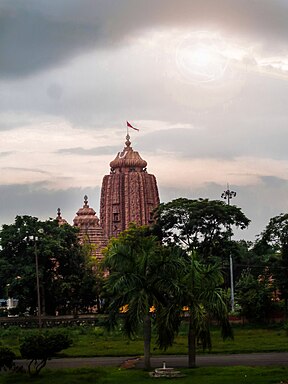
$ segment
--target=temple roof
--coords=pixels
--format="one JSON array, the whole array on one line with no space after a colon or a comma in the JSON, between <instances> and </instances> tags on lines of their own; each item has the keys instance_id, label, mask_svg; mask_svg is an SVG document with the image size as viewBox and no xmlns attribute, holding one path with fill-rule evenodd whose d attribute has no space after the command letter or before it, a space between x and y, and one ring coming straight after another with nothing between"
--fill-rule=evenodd
<instances>
[{"instance_id":1,"label":"temple roof","mask_svg":"<svg viewBox=\"0 0 288 384\"><path fill-rule=\"evenodd\" d=\"M141 157L138 152L133 150L131 146L130 138L129 134L127 134L126 139L125 146L122 152L119 152L114 160L110 162L111 171L116 172L120 172L122 168L124 172L131 171L142 171L146 168L147 164L147 162L141 158Z\"/></svg>"},{"instance_id":2,"label":"temple roof","mask_svg":"<svg viewBox=\"0 0 288 384\"><path fill-rule=\"evenodd\" d=\"M79 239L81 244L91 244L91 256L95 256L99 260L103 259L102 249L107 246L107 239L104 233L102 228L99 223L99 219L96 215L96 213L93 208L90 208L88 202L88 198L85 194L83 208L79 209L73 221L75 226L79 228Z\"/></svg>"},{"instance_id":3,"label":"temple roof","mask_svg":"<svg viewBox=\"0 0 288 384\"><path fill-rule=\"evenodd\" d=\"M94 225L97 226L99 225L99 219L96 215L96 213L93 208L90 208L88 202L88 198L86 194L84 197L84 203L83 208L81 208L77 211L76 216L73 221L74 225L79 227L92 226Z\"/></svg>"}]
</instances>

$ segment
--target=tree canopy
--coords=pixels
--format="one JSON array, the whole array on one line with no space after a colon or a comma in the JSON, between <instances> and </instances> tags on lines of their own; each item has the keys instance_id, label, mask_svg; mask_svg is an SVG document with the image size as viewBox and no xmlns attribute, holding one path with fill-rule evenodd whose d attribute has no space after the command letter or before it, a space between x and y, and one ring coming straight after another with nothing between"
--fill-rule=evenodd
<instances>
[{"instance_id":1,"label":"tree canopy","mask_svg":"<svg viewBox=\"0 0 288 384\"><path fill-rule=\"evenodd\" d=\"M284 214L283 213L270 219L269 223L259 237L254 247L256 251L268 256L267 265L271 274L275 280L280 293L281 298L284 299L285 305L285 310L286 318L288 315L288 213Z\"/></svg>"},{"instance_id":2,"label":"tree canopy","mask_svg":"<svg viewBox=\"0 0 288 384\"><path fill-rule=\"evenodd\" d=\"M174 278L178 288L170 297L170 301L169 305L161 309L157 322L157 326L159 334L160 346L163 338L165 340L167 333L167 326L170 333L177 333L180 322L179 320L188 321L188 366L193 369L196 365L196 346L197 342L201 342L203 349L210 349L212 345L211 342L210 330L211 320L217 320L220 326L223 339L233 338L233 333L229 323L226 292L221 288L223 281L223 277L218 264L212 265L198 261L196 255L189 252L182 259L184 262L184 269L178 270L178 274ZM185 310L185 317L181 316L183 307ZM174 320L178 317L178 323ZM174 327L170 330L170 324Z\"/></svg>"},{"instance_id":3,"label":"tree canopy","mask_svg":"<svg viewBox=\"0 0 288 384\"><path fill-rule=\"evenodd\" d=\"M55 314L56 310L61 312L84 305L85 295L80 293L83 289L83 281L88 281L92 290L93 281L87 277L93 273L86 265L85 255L77 239L77 230L69 225L59 226L56 220L39 221L37 218L29 216L17 216L14 224L4 225L0 234L0 273L2 294L19 299L19 310L24 312L29 308L31 314L35 313L36 303L36 254L38 259L42 314Z\"/></svg>"},{"instance_id":4,"label":"tree canopy","mask_svg":"<svg viewBox=\"0 0 288 384\"><path fill-rule=\"evenodd\" d=\"M156 216L155 232L161 237L164 242L169 244L173 243L185 248L187 251L196 252L203 260L207 260L217 256L223 257L223 252L229 248L229 241L233 233L232 227L234 226L244 230L251 221L242 213L241 209L233 205L228 205L222 201L205 199L193 200L183 198L179 198L170 202L160 204Z\"/></svg>"}]
</instances>

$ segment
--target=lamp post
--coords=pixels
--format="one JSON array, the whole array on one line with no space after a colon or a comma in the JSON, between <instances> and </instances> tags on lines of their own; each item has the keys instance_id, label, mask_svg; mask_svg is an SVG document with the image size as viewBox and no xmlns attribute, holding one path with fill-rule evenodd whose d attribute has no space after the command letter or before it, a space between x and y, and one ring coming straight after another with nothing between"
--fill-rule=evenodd
<instances>
[{"instance_id":1,"label":"lamp post","mask_svg":"<svg viewBox=\"0 0 288 384\"><path fill-rule=\"evenodd\" d=\"M233 260L232 255L230 250L229 260L230 266L230 280L231 300L231 310L233 313L234 309L234 285L233 266ZM221 198L227 200L228 207L230 204L230 200L234 197L236 197L236 192L229 189L229 184L227 184L227 190L226 190L221 194ZM229 240L231 241L231 231ZM229 225L229 231L230 229L230 223Z\"/></svg>"},{"instance_id":2,"label":"lamp post","mask_svg":"<svg viewBox=\"0 0 288 384\"><path fill-rule=\"evenodd\" d=\"M42 327L41 310L41 303L40 292L39 273L38 254L37 246L37 242L38 238L34 238L34 246L35 260L36 274L36 278L37 296L38 316L38 325L40 329Z\"/></svg>"},{"instance_id":3,"label":"lamp post","mask_svg":"<svg viewBox=\"0 0 288 384\"><path fill-rule=\"evenodd\" d=\"M36 278L36 283L37 299L38 313L37 311L38 321L38 327L40 328L42 327L41 308L41 302L40 289L39 270L38 255L37 242L39 238L37 236L33 235L32 236L28 236L28 239L32 241L33 241L34 247L35 262ZM39 234L43 233L43 229L40 229L38 230Z\"/></svg>"}]
</instances>

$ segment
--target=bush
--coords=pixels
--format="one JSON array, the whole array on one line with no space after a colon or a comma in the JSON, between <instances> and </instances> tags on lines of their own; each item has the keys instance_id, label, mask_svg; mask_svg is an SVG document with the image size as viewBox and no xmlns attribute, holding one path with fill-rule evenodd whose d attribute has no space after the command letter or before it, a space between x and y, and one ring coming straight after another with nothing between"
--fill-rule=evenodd
<instances>
[{"instance_id":1,"label":"bush","mask_svg":"<svg viewBox=\"0 0 288 384\"><path fill-rule=\"evenodd\" d=\"M34 376L38 375L41 369L45 367L47 360L51 358L55 355L62 350L67 348L72 345L72 341L68 335L57 333L51 334L43 334L31 335L25 338L23 342L20 346L20 352L22 357L29 360L28 369L30 376Z\"/></svg>"},{"instance_id":2,"label":"bush","mask_svg":"<svg viewBox=\"0 0 288 384\"><path fill-rule=\"evenodd\" d=\"M9 348L5 347L0 347L0 371L10 369L12 369L14 365L15 354Z\"/></svg>"}]
</instances>

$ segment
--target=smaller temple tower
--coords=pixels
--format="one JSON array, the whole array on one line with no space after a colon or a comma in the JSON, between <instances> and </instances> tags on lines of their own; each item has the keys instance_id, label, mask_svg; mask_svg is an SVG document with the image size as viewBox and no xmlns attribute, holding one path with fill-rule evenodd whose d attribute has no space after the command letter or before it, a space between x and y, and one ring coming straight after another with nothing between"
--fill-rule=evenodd
<instances>
[{"instance_id":1,"label":"smaller temple tower","mask_svg":"<svg viewBox=\"0 0 288 384\"><path fill-rule=\"evenodd\" d=\"M56 220L58 221L58 225L60 226L66 224L68 224L66 220L63 218L62 218L61 214L61 210L59 207L57 210L57 216Z\"/></svg>"},{"instance_id":2,"label":"smaller temple tower","mask_svg":"<svg viewBox=\"0 0 288 384\"><path fill-rule=\"evenodd\" d=\"M117 236L119 233L128 228L129 224L133 222L138 225L149 225L153 223L153 211L159 204L159 197L156 179L154 175L147 173L147 162L141 158L138 152L132 150L129 133L126 137L125 147L122 152L119 152L114 160L110 162L110 175L104 176L102 184L100 207L100 222L105 234L108 239Z\"/></svg>"},{"instance_id":3,"label":"smaller temple tower","mask_svg":"<svg viewBox=\"0 0 288 384\"><path fill-rule=\"evenodd\" d=\"M78 210L75 217L73 221L74 225L79 228L79 235L81 243L87 243L91 245L91 249L92 255L96 257L99 260L103 260L102 249L107 246L108 241L99 223L99 219L96 215L96 213L93 208L90 208L88 202L88 198L85 194L84 199L84 203L83 207Z\"/></svg>"}]
</instances>

